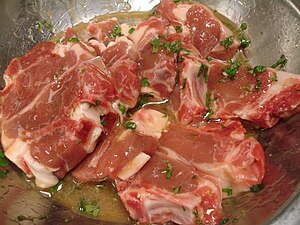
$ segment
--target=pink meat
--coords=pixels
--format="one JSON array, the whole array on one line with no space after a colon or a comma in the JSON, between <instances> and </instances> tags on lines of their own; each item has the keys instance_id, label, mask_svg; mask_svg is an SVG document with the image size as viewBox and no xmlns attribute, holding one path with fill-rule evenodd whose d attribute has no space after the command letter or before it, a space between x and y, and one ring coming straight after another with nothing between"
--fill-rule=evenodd
<instances>
[{"instance_id":1,"label":"pink meat","mask_svg":"<svg viewBox=\"0 0 300 225\"><path fill-rule=\"evenodd\" d=\"M99 22L90 22L88 25L87 29L89 34L91 38L95 38L96 39L100 42L104 43L106 45L110 44L108 43L115 40L115 37L111 36L114 27L119 26L119 24L116 18L111 18L113 19L109 19Z\"/></svg>"},{"instance_id":2,"label":"pink meat","mask_svg":"<svg viewBox=\"0 0 300 225\"><path fill-rule=\"evenodd\" d=\"M209 75L208 92L212 94L212 98L216 97L217 99L213 103L214 113L213 118L239 118L251 121L261 127L265 128L274 126L280 119L294 114L300 111L300 79L299 75L281 71L277 71L273 69L267 69L266 71L255 76L247 72L247 69L243 66L241 66L234 79L224 79L224 72L225 64L216 62L211 68Z\"/></svg>"},{"instance_id":3,"label":"pink meat","mask_svg":"<svg viewBox=\"0 0 300 225\"><path fill-rule=\"evenodd\" d=\"M243 135L245 131L240 122L234 121L227 121L227 122L207 124L200 125L199 127L186 127L174 124L170 125L168 131L162 135L159 144L161 150L166 152L172 159L181 161L185 163L193 166L200 172L211 175L221 180L222 188L232 188L233 194L237 194L243 191L248 191L251 186L260 183L264 175L264 152L260 144L253 138L247 138Z\"/></svg>"},{"instance_id":4,"label":"pink meat","mask_svg":"<svg viewBox=\"0 0 300 225\"><path fill-rule=\"evenodd\" d=\"M167 124L168 118L158 111L147 109L142 109L137 111L130 120L135 122L137 127L134 131L120 127L114 127L92 154L85 159L72 173L72 176L78 180L85 182L90 181L98 181L105 178L115 179L119 173L125 166L130 164L131 161L141 153L144 153L152 157L157 148L158 140L164 128Z\"/></svg>"},{"instance_id":5,"label":"pink meat","mask_svg":"<svg viewBox=\"0 0 300 225\"><path fill-rule=\"evenodd\" d=\"M140 57L140 55L133 43L125 37L120 37L110 46L102 52L102 57L105 64L109 69L111 73L115 88L117 97L120 102L129 108L133 108L135 106L140 92L141 84L139 77L137 74L138 70L137 62Z\"/></svg>"},{"instance_id":6,"label":"pink meat","mask_svg":"<svg viewBox=\"0 0 300 225\"><path fill-rule=\"evenodd\" d=\"M192 167L170 157L160 152L157 152L144 167L133 177L123 181L117 179L116 182L119 195L130 215L133 219L137 220L142 224L147 224L151 223L160 224L171 221L177 224L217 224L221 217L221 188L217 179L207 175L198 172ZM167 165L172 166L172 173L168 179L166 175L169 168Z\"/></svg>"},{"instance_id":7,"label":"pink meat","mask_svg":"<svg viewBox=\"0 0 300 225\"><path fill-rule=\"evenodd\" d=\"M142 88L142 93L153 93L156 97L161 98L169 97L174 88L175 84L176 72L176 67L175 60L172 54L168 52L163 48L159 48L158 52L154 53L152 51L153 47L151 43L154 39L158 38L160 42L165 43L169 43L164 38L160 38L159 35L164 36L168 35L168 31L165 24L159 19L155 17L151 17L151 18L139 24L133 33L128 36L133 42L137 47L140 53L141 58L138 62L139 66L138 70L138 74L141 79L145 79L149 82L149 86Z\"/></svg>"},{"instance_id":8,"label":"pink meat","mask_svg":"<svg viewBox=\"0 0 300 225\"><path fill-rule=\"evenodd\" d=\"M29 176L34 175L38 186L45 187L54 185L58 180L54 177L62 178L68 171L74 167L89 153L93 151L97 140L102 131L99 116L111 111L111 103L115 100L113 83L111 79L104 71L104 64L100 58L95 58L93 49L80 42L71 42L64 44L56 44L46 42L38 45L26 55L12 61L4 76L7 81L7 86L1 93L1 117L2 143L6 156L20 167Z\"/></svg>"},{"instance_id":9,"label":"pink meat","mask_svg":"<svg viewBox=\"0 0 300 225\"><path fill-rule=\"evenodd\" d=\"M236 51L239 46L239 44L236 39L230 46L229 49L227 49L219 43L229 37L233 36L233 33L226 27L222 23L214 14L211 10L202 5L198 3L192 4L177 4L170 0L163 0L158 6L156 12L157 12L157 16L162 18L174 26L182 26L184 35L188 35L190 39L194 45L199 51L203 57L211 56L215 58L226 60L230 59L234 55Z\"/></svg>"}]
</instances>

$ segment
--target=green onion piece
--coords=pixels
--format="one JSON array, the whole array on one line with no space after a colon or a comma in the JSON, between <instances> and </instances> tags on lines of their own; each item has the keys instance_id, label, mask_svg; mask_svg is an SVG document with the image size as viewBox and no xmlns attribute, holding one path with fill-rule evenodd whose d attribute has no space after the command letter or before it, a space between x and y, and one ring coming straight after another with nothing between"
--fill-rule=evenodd
<instances>
[{"instance_id":1,"label":"green onion piece","mask_svg":"<svg viewBox=\"0 0 300 225\"><path fill-rule=\"evenodd\" d=\"M173 171L173 167L171 163L172 162L167 161L166 163L167 167L168 168L162 171L161 172L161 173L165 173L166 175L166 179L169 179L167 180L171 179L171 178Z\"/></svg>"},{"instance_id":2,"label":"green onion piece","mask_svg":"<svg viewBox=\"0 0 300 225\"><path fill-rule=\"evenodd\" d=\"M146 87L150 86L150 84L147 78L145 77L144 76L141 80L142 87Z\"/></svg>"},{"instance_id":3,"label":"green onion piece","mask_svg":"<svg viewBox=\"0 0 300 225\"><path fill-rule=\"evenodd\" d=\"M137 107L140 108L141 108L150 101L150 98L154 98L154 95L149 93L147 93L139 96L139 100L137 104Z\"/></svg>"},{"instance_id":4,"label":"green onion piece","mask_svg":"<svg viewBox=\"0 0 300 225\"><path fill-rule=\"evenodd\" d=\"M101 123L101 124L104 128L107 124L107 122L102 120Z\"/></svg>"},{"instance_id":5,"label":"green onion piece","mask_svg":"<svg viewBox=\"0 0 300 225\"><path fill-rule=\"evenodd\" d=\"M49 23L49 21L48 23L46 19L43 19L41 23L42 24L48 29L50 29L48 30L52 29L52 24Z\"/></svg>"},{"instance_id":6,"label":"green onion piece","mask_svg":"<svg viewBox=\"0 0 300 225\"><path fill-rule=\"evenodd\" d=\"M234 41L233 36L231 36L229 37L219 43L227 49L229 49L230 45L233 44Z\"/></svg>"},{"instance_id":7,"label":"green onion piece","mask_svg":"<svg viewBox=\"0 0 300 225\"><path fill-rule=\"evenodd\" d=\"M6 158L3 151L0 151L0 166L3 167L7 166L9 163L9 162Z\"/></svg>"},{"instance_id":8,"label":"green onion piece","mask_svg":"<svg viewBox=\"0 0 300 225\"><path fill-rule=\"evenodd\" d=\"M232 196L233 194L232 188L224 188L223 187L222 192L227 193L227 196Z\"/></svg>"},{"instance_id":9,"label":"green onion piece","mask_svg":"<svg viewBox=\"0 0 300 225\"><path fill-rule=\"evenodd\" d=\"M123 127L127 129L135 130L137 127L136 123L132 121L128 120L124 122Z\"/></svg>"},{"instance_id":10,"label":"green onion piece","mask_svg":"<svg viewBox=\"0 0 300 225\"><path fill-rule=\"evenodd\" d=\"M277 82L278 81L277 74L274 72L272 77L270 79L271 82Z\"/></svg>"},{"instance_id":11,"label":"green onion piece","mask_svg":"<svg viewBox=\"0 0 300 225\"><path fill-rule=\"evenodd\" d=\"M123 104L122 106L119 102L118 107L119 111L123 114L127 113L126 112L126 108Z\"/></svg>"},{"instance_id":12,"label":"green onion piece","mask_svg":"<svg viewBox=\"0 0 300 225\"><path fill-rule=\"evenodd\" d=\"M256 91L259 91L261 89L262 83L260 79L257 79L255 85L254 86Z\"/></svg>"},{"instance_id":13,"label":"green onion piece","mask_svg":"<svg viewBox=\"0 0 300 225\"><path fill-rule=\"evenodd\" d=\"M266 67L264 66L258 65L260 66L255 66L253 70L254 70L254 74L255 73L258 74L256 73L261 73L266 71Z\"/></svg>"},{"instance_id":14,"label":"green onion piece","mask_svg":"<svg viewBox=\"0 0 300 225\"><path fill-rule=\"evenodd\" d=\"M214 116L214 110L212 106L212 103L217 100L217 98L213 98L212 100L211 95L211 93L207 92L206 95L206 104L207 112L204 117L204 121L205 120L209 119L213 114Z\"/></svg>"},{"instance_id":15,"label":"green onion piece","mask_svg":"<svg viewBox=\"0 0 300 225\"><path fill-rule=\"evenodd\" d=\"M135 27L134 29L133 27L129 29L128 33L131 34L135 31Z\"/></svg>"},{"instance_id":16,"label":"green onion piece","mask_svg":"<svg viewBox=\"0 0 300 225\"><path fill-rule=\"evenodd\" d=\"M240 26L240 30L244 31L245 30L246 30L248 26L247 23L241 23Z\"/></svg>"},{"instance_id":17,"label":"green onion piece","mask_svg":"<svg viewBox=\"0 0 300 225\"><path fill-rule=\"evenodd\" d=\"M195 210L193 210L193 214L195 215L197 224L202 225L200 218L199 217L198 212L195 208Z\"/></svg>"},{"instance_id":18,"label":"green onion piece","mask_svg":"<svg viewBox=\"0 0 300 225\"><path fill-rule=\"evenodd\" d=\"M173 0L174 3L178 4L180 1L181 0Z\"/></svg>"},{"instance_id":19,"label":"green onion piece","mask_svg":"<svg viewBox=\"0 0 300 225\"><path fill-rule=\"evenodd\" d=\"M280 57L280 58L276 63L271 66L271 68L277 68L278 66L278 69L282 69L287 63L287 59L286 59L285 55L282 54Z\"/></svg>"},{"instance_id":20,"label":"green onion piece","mask_svg":"<svg viewBox=\"0 0 300 225\"><path fill-rule=\"evenodd\" d=\"M69 38L68 41L69 42L80 42L80 40L76 37L71 37L73 38Z\"/></svg>"},{"instance_id":21,"label":"green onion piece","mask_svg":"<svg viewBox=\"0 0 300 225\"><path fill-rule=\"evenodd\" d=\"M178 26L175 27L176 33L182 33L182 27Z\"/></svg>"},{"instance_id":22,"label":"green onion piece","mask_svg":"<svg viewBox=\"0 0 300 225\"><path fill-rule=\"evenodd\" d=\"M112 33L109 34L109 38L113 38L118 37L122 35L121 32L122 31L120 26L116 25L112 28Z\"/></svg>"},{"instance_id":23,"label":"green onion piece","mask_svg":"<svg viewBox=\"0 0 300 225\"><path fill-rule=\"evenodd\" d=\"M241 38L243 39L240 39L241 46L244 48L249 47L251 43L251 41L245 38Z\"/></svg>"},{"instance_id":24,"label":"green onion piece","mask_svg":"<svg viewBox=\"0 0 300 225\"><path fill-rule=\"evenodd\" d=\"M96 106L100 106L101 102L100 100L96 100L95 103Z\"/></svg>"},{"instance_id":25,"label":"green onion piece","mask_svg":"<svg viewBox=\"0 0 300 225\"><path fill-rule=\"evenodd\" d=\"M222 218L220 224L221 225L223 225L227 223L228 221L229 223L229 219L227 218Z\"/></svg>"},{"instance_id":26,"label":"green onion piece","mask_svg":"<svg viewBox=\"0 0 300 225\"><path fill-rule=\"evenodd\" d=\"M261 184L254 185L250 187L250 191L256 193L262 190L263 188L264 190L264 184L263 183L259 183Z\"/></svg>"},{"instance_id":27,"label":"green onion piece","mask_svg":"<svg viewBox=\"0 0 300 225\"><path fill-rule=\"evenodd\" d=\"M152 53L158 53L159 49L159 47L163 44L158 40L160 39L156 38L154 39L150 42L152 46Z\"/></svg>"},{"instance_id":28,"label":"green onion piece","mask_svg":"<svg viewBox=\"0 0 300 225\"><path fill-rule=\"evenodd\" d=\"M173 193L176 194L180 192L181 188L181 186L178 187L174 188L173 189Z\"/></svg>"}]
</instances>

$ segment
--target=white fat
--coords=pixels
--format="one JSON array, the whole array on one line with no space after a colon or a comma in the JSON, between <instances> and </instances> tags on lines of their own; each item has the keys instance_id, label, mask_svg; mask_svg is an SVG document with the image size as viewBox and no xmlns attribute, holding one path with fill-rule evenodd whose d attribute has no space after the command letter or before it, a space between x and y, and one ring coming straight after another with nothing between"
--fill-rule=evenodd
<instances>
[{"instance_id":1,"label":"white fat","mask_svg":"<svg viewBox=\"0 0 300 225\"><path fill-rule=\"evenodd\" d=\"M11 146L5 150L5 154L7 158L15 164L26 173L28 177L32 177L32 173L35 177L35 182L37 186L43 188L47 188L55 185L59 181L57 177L53 174L53 172L58 170L59 169L54 169L44 166L33 158L30 152L29 147L27 143L19 139L15 139L14 143ZM2 140L5 139L2 134ZM29 173L28 168L29 168L31 173ZM26 164L28 167L27 169L25 166Z\"/></svg>"},{"instance_id":2,"label":"white fat","mask_svg":"<svg viewBox=\"0 0 300 225\"><path fill-rule=\"evenodd\" d=\"M99 47L98 48L100 51L101 54L105 49L106 51L107 46L106 48L105 44L98 41L94 39L90 39L92 40L89 40L89 43L93 46Z\"/></svg>"},{"instance_id":3,"label":"white fat","mask_svg":"<svg viewBox=\"0 0 300 225\"><path fill-rule=\"evenodd\" d=\"M175 8L173 9L173 13L178 20L182 23L185 24L183 23L187 20L186 17L188 11L191 7L193 5L185 4L180 4Z\"/></svg>"},{"instance_id":4,"label":"white fat","mask_svg":"<svg viewBox=\"0 0 300 225\"><path fill-rule=\"evenodd\" d=\"M24 156L24 160L30 169L32 173L35 177L35 185L41 188L47 188L51 187L55 185L59 182L58 178L52 173L56 171L59 169L54 169L44 166L33 158L30 153L31 152L27 151Z\"/></svg>"},{"instance_id":5,"label":"white fat","mask_svg":"<svg viewBox=\"0 0 300 225\"><path fill-rule=\"evenodd\" d=\"M85 118L86 118L92 121L96 124L100 126L100 119L99 114L96 108L90 105L92 104L89 103L81 103L74 109L72 115L71 114L71 119L76 121L80 121L80 119Z\"/></svg>"},{"instance_id":6,"label":"white fat","mask_svg":"<svg viewBox=\"0 0 300 225\"><path fill-rule=\"evenodd\" d=\"M92 106L88 103L80 103L74 110L70 118L76 121L79 121L84 118L89 120L93 122L96 126L91 130L91 134L89 138L84 146L85 151L89 154L89 153L93 152L94 149L96 144L97 139L98 139L102 132L99 113L96 108Z\"/></svg>"},{"instance_id":7,"label":"white fat","mask_svg":"<svg viewBox=\"0 0 300 225\"><path fill-rule=\"evenodd\" d=\"M160 112L155 110L149 109L141 109L135 113L132 117L132 119L136 124L137 126L135 131L145 135L155 137L153 138L158 139L161 137L162 133L164 130L168 125L168 116L167 116Z\"/></svg>"},{"instance_id":8,"label":"white fat","mask_svg":"<svg viewBox=\"0 0 300 225\"><path fill-rule=\"evenodd\" d=\"M65 57L65 53L66 49L65 45L64 45L59 44L55 45L55 47L52 51L51 53L54 54L58 55L62 58Z\"/></svg>"},{"instance_id":9,"label":"white fat","mask_svg":"<svg viewBox=\"0 0 300 225\"><path fill-rule=\"evenodd\" d=\"M150 159L151 157L143 152L141 152L133 159L129 162L121 169L117 175L120 179L125 180L137 173Z\"/></svg>"},{"instance_id":10,"label":"white fat","mask_svg":"<svg viewBox=\"0 0 300 225\"><path fill-rule=\"evenodd\" d=\"M129 35L129 30L131 27L131 26L125 23L124 23L120 25L122 33L123 34L126 36Z\"/></svg>"}]
</instances>

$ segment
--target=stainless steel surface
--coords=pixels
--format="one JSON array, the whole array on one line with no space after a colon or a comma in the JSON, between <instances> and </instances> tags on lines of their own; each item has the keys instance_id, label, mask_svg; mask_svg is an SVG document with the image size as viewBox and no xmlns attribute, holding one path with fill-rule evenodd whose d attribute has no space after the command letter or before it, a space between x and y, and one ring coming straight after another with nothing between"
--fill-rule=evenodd
<instances>
[{"instance_id":1,"label":"stainless steel surface","mask_svg":"<svg viewBox=\"0 0 300 225\"><path fill-rule=\"evenodd\" d=\"M24 53L38 42L48 39L54 34L80 22L86 22L98 15L119 11L144 11L150 9L160 1L156 0L117 0L113 1L107 0L29 0L0 0L0 74L2 74L11 59ZM267 185L263 191L257 194L246 194L232 200L225 202L225 210L233 216L241 219L235 224L266 224L279 225L283 224L296 225L300 224L300 217L297 213L300 209L300 196L293 200L298 194L300 187L300 155L300 114L291 119L280 124L273 129L264 131L260 136L260 140L267 150L266 158L268 162ZM252 64L272 65L278 59L280 54L284 53L288 59L287 71L300 74L300 0L280 0L276 1L256 0L201 0L205 4L218 11L237 23L247 22L253 45L250 52ZM0 179L0 224L64 224L64 218L73 218L72 224L99 224L99 222L79 216L56 204L50 199L44 198L30 188L29 184L19 177L12 167L12 171L6 179ZM35 25L44 18L54 26L51 31L43 27L43 32L36 31ZM27 216L29 220L20 221L16 220L19 215ZM45 215L49 216L47 220L43 219ZM284 209L289 204L288 209Z\"/></svg>"}]
</instances>

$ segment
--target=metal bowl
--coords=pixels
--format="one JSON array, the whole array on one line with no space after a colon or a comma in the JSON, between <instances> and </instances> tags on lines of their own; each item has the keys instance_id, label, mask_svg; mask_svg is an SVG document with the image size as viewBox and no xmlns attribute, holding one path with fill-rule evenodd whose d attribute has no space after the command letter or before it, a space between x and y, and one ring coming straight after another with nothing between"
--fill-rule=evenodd
<instances>
[{"instance_id":1,"label":"metal bowl","mask_svg":"<svg viewBox=\"0 0 300 225\"><path fill-rule=\"evenodd\" d=\"M224 208L230 218L238 218L238 220L231 220L227 223L246 225L267 224L278 225L283 224L296 225L300 224L300 217L297 213L300 209L300 196L297 197L300 187L300 113L286 121L282 121L273 128L262 131L258 138L266 152L266 165L267 172L264 181L266 187L259 193L246 193L237 197L229 199L223 202ZM86 22L98 15L121 11L148 11L157 4L160 0L97 0L0 0L0 73L1 75L12 58L23 54L39 42L48 39L56 33L82 22ZM276 1L254 0L205 0L201 2L218 11L236 23L247 22L249 35L252 39L252 46L249 53L251 65L272 65L284 53L288 59L286 70L300 75L300 0L280 0ZM15 167L11 166L9 175L4 179L0 179L0 224L64 224L64 218L72 218L71 224L112 224L105 222L101 222L78 215L56 203L51 199L42 196L31 188L18 173ZM38 31L36 25L45 19L54 26L50 29L45 29ZM25 220L20 219L19 215L25 215ZM1 86L5 85L2 80Z\"/></svg>"}]
</instances>

